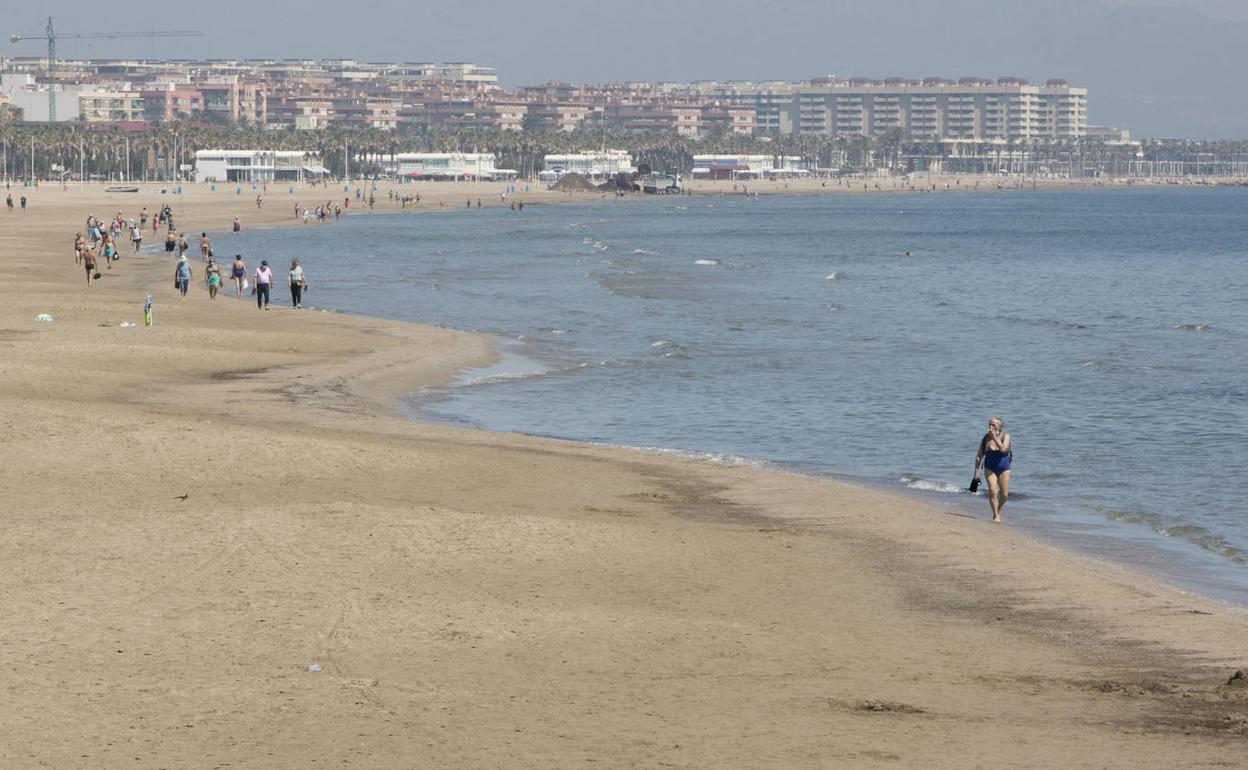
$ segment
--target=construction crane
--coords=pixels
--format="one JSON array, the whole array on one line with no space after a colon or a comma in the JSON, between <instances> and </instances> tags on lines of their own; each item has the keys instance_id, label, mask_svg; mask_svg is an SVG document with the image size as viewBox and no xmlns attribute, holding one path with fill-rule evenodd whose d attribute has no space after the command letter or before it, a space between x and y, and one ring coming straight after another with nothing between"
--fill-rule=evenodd
<instances>
[{"instance_id":1,"label":"construction crane","mask_svg":"<svg viewBox=\"0 0 1248 770\"><path fill-rule=\"evenodd\" d=\"M58 35L54 32L53 21L50 16L47 21L46 32L42 35L11 35L10 43L17 43L24 40L46 40L48 48L49 121L56 122L56 44L58 40L75 39L100 39L178 37L203 37L203 32L193 31L167 30L163 31L152 30L143 32L101 32Z\"/></svg>"}]
</instances>

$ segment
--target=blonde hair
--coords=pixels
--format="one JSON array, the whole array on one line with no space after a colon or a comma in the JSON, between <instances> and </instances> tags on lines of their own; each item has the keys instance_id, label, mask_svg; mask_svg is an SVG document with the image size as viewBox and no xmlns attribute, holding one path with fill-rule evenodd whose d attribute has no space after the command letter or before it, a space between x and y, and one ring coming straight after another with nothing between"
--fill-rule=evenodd
<instances>
[{"instance_id":1,"label":"blonde hair","mask_svg":"<svg viewBox=\"0 0 1248 770\"><path fill-rule=\"evenodd\" d=\"M1004 424L1003 419L999 416L990 416L990 423L995 422L998 424L1001 430L1004 430Z\"/></svg>"}]
</instances>

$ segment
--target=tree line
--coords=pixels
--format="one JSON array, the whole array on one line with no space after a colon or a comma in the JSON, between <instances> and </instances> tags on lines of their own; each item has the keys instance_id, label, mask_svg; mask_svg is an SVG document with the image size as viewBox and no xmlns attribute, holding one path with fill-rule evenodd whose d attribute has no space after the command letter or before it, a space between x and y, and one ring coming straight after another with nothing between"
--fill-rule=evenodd
<instances>
[{"instance_id":1,"label":"tree line","mask_svg":"<svg viewBox=\"0 0 1248 770\"><path fill-rule=\"evenodd\" d=\"M335 127L312 131L221 126L187 119L151 125L141 132L78 122L46 124L0 122L0 176L12 179L40 179L171 180L183 164L193 164L196 150L219 149L301 150L316 153L333 175L343 176L346 153L350 153L352 176L378 175L385 157L404 152L495 152L498 167L514 169L523 179L540 172L544 155L583 152L608 148L628 151L635 162L659 170L688 172L696 154L748 154L801 157L815 167L853 173L877 169L912 171L926 159L943 157L949 148L939 142L913 139L900 130L876 136L752 135L712 132L694 138L659 132L637 134L588 130L571 132L414 128L396 131ZM1165 158L1205 153L1248 160L1248 142L1195 142L1172 140L1126 146L1087 142L1017 142L987 148L988 158L994 150L999 158L1024 150L1039 159L1079 156L1081 169L1112 166L1139 157Z\"/></svg>"}]
</instances>

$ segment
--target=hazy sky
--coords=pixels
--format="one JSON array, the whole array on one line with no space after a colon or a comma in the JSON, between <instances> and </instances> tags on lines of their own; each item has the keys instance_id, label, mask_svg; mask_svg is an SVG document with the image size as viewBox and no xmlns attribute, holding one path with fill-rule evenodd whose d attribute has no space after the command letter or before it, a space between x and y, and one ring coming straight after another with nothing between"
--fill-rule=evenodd
<instances>
[{"instance_id":1,"label":"hazy sky","mask_svg":"<svg viewBox=\"0 0 1248 770\"><path fill-rule=\"evenodd\" d=\"M843 76L1022 76L1038 81L1057 76L1089 88L1089 121L1130 127L1137 136L1248 138L1248 0L685 0L468 0L433 3L386 0L304 0L290 4L235 0L196 3L63 0L47 4L0 0L0 50L6 55L34 55L43 49L38 42L7 43L9 34L39 32L50 10L60 32L195 28L207 34L203 39L143 40L62 41L61 52L68 56L298 57L412 61L471 61L496 68L506 87L555 79L581 82L712 79L801 79L824 74Z\"/></svg>"}]
</instances>

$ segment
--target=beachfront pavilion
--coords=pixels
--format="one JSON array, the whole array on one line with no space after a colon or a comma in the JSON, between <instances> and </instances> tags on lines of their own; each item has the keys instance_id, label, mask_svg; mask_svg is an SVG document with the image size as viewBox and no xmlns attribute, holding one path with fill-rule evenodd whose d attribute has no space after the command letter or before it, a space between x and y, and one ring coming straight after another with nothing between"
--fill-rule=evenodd
<instances>
[{"instance_id":1,"label":"beachfront pavilion","mask_svg":"<svg viewBox=\"0 0 1248 770\"><path fill-rule=\"evenodd\" d=\"M751 155L694 155L691 174L695 179L708 180L725 180L804 177L810 173L804 166L803 159L793 156Z\"/></svg>"},{"instance_id":2,"label":"beachfront pavilion","mask_svg":"<svg viewBox=\"0 0 1248 770\"><path fill-rule=\"evenodd\" d=\"M382 160L383 167L400 179L457 180L468 180L503 181L513 179L517 176L517 171L510 169L495 168L495 156L491 153L400 153Z\"/></svg>"},{"instance_id":3,"label":"beachfront pavilion","mask_svg":"<svg viewBox=\"0 0 1248 770\"><path fill-rule=\"evenodd\" d=\"M195 182L231 182L262 183L274 181L303 182L310 179L320 179L329 175L329 170L321 165L319 157L312 153L300 151L236 150L202 150L195 153Z\"/></svg>"},{"instance_id":4,"label":"beachfront pavilion","mask_svg":"<svg viewBox=\"0 0 1248 770\"><path fill-rule=\"evenodd\" d=\"M593 152L570 154L546 154L543 160L543 170L539 174L539 178L545 181L556 181L565 174L574 173L594 179L601 179L614 176L620 173L632 173L636 171L632 158L625 150L606 150L601 152Z\"/></svg>"}]
</instances>

